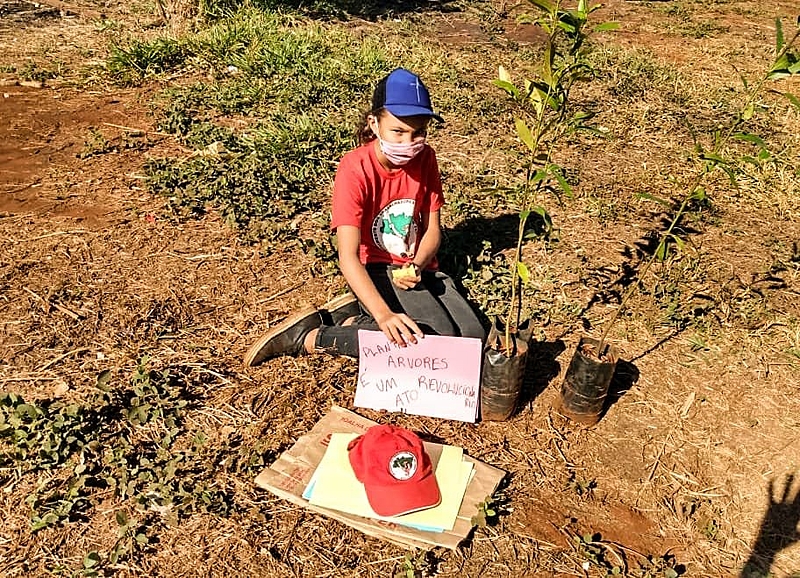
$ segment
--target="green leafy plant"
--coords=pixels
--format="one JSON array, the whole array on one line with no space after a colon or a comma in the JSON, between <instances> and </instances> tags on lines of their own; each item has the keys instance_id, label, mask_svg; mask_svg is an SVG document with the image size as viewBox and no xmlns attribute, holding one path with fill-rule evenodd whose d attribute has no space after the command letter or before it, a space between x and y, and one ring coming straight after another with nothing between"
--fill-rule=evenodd
<instances>
[{"instance_id":1,"label":"green leafy plant","mask_svg":"<svg viewBox=\"0 0 800 578\"><path fill-rule=\"evenodd\" d=\"M553 151L556 144L567 135L579 130L599 132L588 124L592 113L577 111L569 97L574 84L591 78L594 72L587 58L586 41L592 33L615 28L617 24L610 22L589 26L589 16L599 8L600 4L591 5L585 0L579 0L574 9L564 9L560 1L528 0L541 14L535 21L547 34L540 69L536 77L515 84L510 74L501 66L494 84L506 92L515 104L518 115L515 120L516 134L526 149L523 166L525 177L516 188L510 190L519 208L519 223L517 241L511 261L511 294L505 317L505 349L511 349L511 334L520 322L521 313L520 286L528 282L530 273L522 258L523 242L532 236L527 224L533 215L537 216L543 223L542 234L547 235L553 230L549 214L540 203L541 196L547 194L572 196L572 191L561 167L553 161Z\"/></svg>"},{"instance_id":2,"label":"green leafy plant","mask_svg":"<svg viewBox=\"0 0 800 578\"><path fill-rule=\"evenodd\" d=\"M24 66L16 71L21 80L44 82L51 79L56 78L62 75L64 71L64 64L56 60L51 66L44 66L33 62L29 62Z\"/></svg>"},{"instance_id":3,"label":"green leafy plant","mask_svg":"<svg viewBox=\"0 0 800 578\"><path fill-rule=\"evenodd\" d=\"M602 539L600 534L573 535L573 544L577 552L584 561L582 564L583 569L587 570L593 565L604 571L606 576L622 576L627 574L627 566L623 557L607 544ZM616 558L613 563L608 557L610 553Z\"/></svg>"},{"instance_id":4,"label":"green leafy plant","mask_svg":"<svg viewBox=\"0 0 800 578\"><path fill-rule=\"evenodd\" d=\"M90 126L88 138L85 141L82 149L77 156L81 159L86 159L91 157L108 153L116 150L116 147L97 129Z\"/></svg>"},{"instance_id":5,"label":"green leafy plant","mask_svg":"<svg viewBox=\"0 0 800 578\"><path fill-rule=\"evenodd\" d=\"M183 64L187 57L186 47L176 40L168 38L158 38L151 41L132 40L127 46L116 45L111 47L111 53L106 64L106 68L111 77L121 84L126 85L136 84L146 77L167 72Z\"/></svg>"},{"instance_id":6,"label":"green leafy plant","mask_svg":"<svg viewBox=\"0 0 800 578\"><path fill-rule=\"evenodd\" d=\"M569 488L575 492L579 496L583 498L588 498L597 487L597 483L595 479L588 480L578 476L573 473L570 477L569 484Z\"/></svg>"},{"instance_id":7,"label":"green leafy plant","mask_svg":"<svg viewBox=\"0 0 800 578\"><path fill-rule=\"evenodd\" d=\"M44 470L54 470L26 499L31 511L31 530L35 531L83 517L110 494L144 511L157 512L165 519L176 520L197 511L228 515L232 498L212 479L215 468L208 466L219 457L207 448L201 432L192 433L190 443L180 440L187 433L183 419L189 400L185 384L168 369L155 371L148 368L149 358L143 357L133 373L127 388L112 388L112 372L106 369L96 377L97 392L81 403L66 403L56 399L28 403L19 395L7 392L0 394L0 465L19 476ZM115 547L119 555L130 550L132 542L141 543L142 539L132 525L120 523L124 527L126 539Z\"/></svg>"},{"instance_id":8,"label":"green leafy plant","mask_svg":"<svg viewBox=\"0 0 800 578\"><path fill-rule=\"evenodd\" d=\"M406 552L400 565L400 569L394 573L394 578L418 578L422 576L431 576L435 574L436 570L436 564L435 560L429 551L421 550L413 550L409 552Z\"/></svg>"},{"instance_id":9,"label":"green leafy plant","mask_svg":"<svg viewBox=\"0 0 800 578\"><path fill-rule=\"evenodd\" d=\"M113 53L107 64L114 78L139 79L182 65L214 79L167 90L153 103L161 132L171 133L189 152L181 158L149 158L144 167L148 189L169 199L167 209L176 220L198 217L214 209L247 240L273 240L299 234L297 216L321 211L328 198L328 188L338 159L352 144L351 103L360 99L372 79L389 67L383 47L372 41L361 42L355 51L351 34L310 21L302 21L285 14L247 5L203 30L175 41L170 39L151 40L147 45L133 43ZM226 116L238 117L233 129Z\"/></svg>"},{"instance_id":10,"label":"green leafy plant","mask_svg":"<svg viewBox=\"0 0 800 578\"><path fill-rule=\"evenodd\" d=\"M660 235L655 249L621 297L619 306L610 320L605 326L595 352L601 358L610 331L626 307L634 292L639 288L641 281L654 263L666 261L673 251L681 251L687 242L679 233L679 223L691 207L711 203L704 184L711 174L721 170L727 176L732 185L737 186L736 162L757 162L750 154L736 159L725 155L727 146L733 141L742 141L756 145L759 149L758 158L763 160L769 157L769 152L763 139L745 130L746 125L763 106L760 100L769 82L782 79L800 73L800 58L794 50L795 44L800 36L800 18L797 23L798 27L790 38L786 41L781 20L776 18L775 56L771 66L752 86L744 76L739 76L747 92L744 103L727 128L713 131L711 148L704 146L698 139L695 143L694 161L698 168L686 187L685 196L678 204L666 228ZM770 90L784 97L800 112L800 101L793 93ZM640 197L657 202L668 208L673 208L672 202L641 192Z\"/></svg>"},{"instance_id":11,"label":"green leafy plant","mask_svg":"<svg viewBox=\"0 0 800 578\"><path fill-rule=\"evenodd\" d=\"M471 522L473 526L477 526L483 528L496 519L498 512L495 501L492 496L487 496L485 499L476 505L477 511L476 515L471 518Z\"/></svg>"}]
</instances>

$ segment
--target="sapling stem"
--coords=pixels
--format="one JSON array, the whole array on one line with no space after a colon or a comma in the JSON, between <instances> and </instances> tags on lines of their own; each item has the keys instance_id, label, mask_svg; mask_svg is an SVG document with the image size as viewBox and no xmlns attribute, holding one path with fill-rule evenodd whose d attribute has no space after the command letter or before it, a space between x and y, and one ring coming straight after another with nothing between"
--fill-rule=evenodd
<instances>
[{"instance_id":1,"label":"sapling stem","mask_svg":"<svg viewBox=\"0 0 800 578\"><path fill-rule=\"evenodd\" d=\"M531 145L529 145L530 162L527 168L518 229L518 237L511 266L511 277L512 281L510 301L504 329L504 345L509 357L514 355L514 348L511 339L512 321L516 312L516 319L512 327L517 328L520 322L522 305L521 286L519 290L519 299L517 294L521 279L519 273L525 229L530 212L532 199L536 197L543 181L538 179L535 189L531 189L531 182L536 174L536 158L543 135L553 126L553 122L545 124L545 113L555 88L559 83L557 79L551 77L547 85L547 91L544 99L540 102L536 112ZM548 58L548 55L555 45L555 41L560 29L557 25L557 16L560 2L556 2L553 10L549 14L551 21L544 59ZM550 163L552 148L552 143L545 156L544 168ZM564 105L558 111L557 119L562 120L564 113ZM536 89L531 87L531 91Z\"/></svg>"}]
</instances>

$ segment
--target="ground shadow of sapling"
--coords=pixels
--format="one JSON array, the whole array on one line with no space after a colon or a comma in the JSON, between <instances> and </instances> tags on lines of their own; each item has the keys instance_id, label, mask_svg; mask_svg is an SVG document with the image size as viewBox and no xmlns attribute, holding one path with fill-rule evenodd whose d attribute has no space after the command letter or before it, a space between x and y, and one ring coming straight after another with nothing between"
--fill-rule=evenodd
<instances>
[{"instance_id":1,"label":"ground shadow of sapling","mask_svg":"<svg viewBox=\"0 0 800 578\"><path fill-rule=\"evenodd\" d=\"M617 363L615 369L603 407L602 416L606 414L612 405L619 401L632 386L638 382L640 375L639 369L631 362L620 359Z\"/></svg>"},{"instance_id":2,"label":"ground shadow of sapling","mask_svg":"<svg viewBox=\"0 0 800 578\"><path fill-rule=\"evenodd\" d=\"M523 383L515 413L519 413L522 409L533 402L559 374L561 366L557 360L558 356L566 349L566 345L561 339L553 341L530 341Z\"/></svg>"}]
</instances>

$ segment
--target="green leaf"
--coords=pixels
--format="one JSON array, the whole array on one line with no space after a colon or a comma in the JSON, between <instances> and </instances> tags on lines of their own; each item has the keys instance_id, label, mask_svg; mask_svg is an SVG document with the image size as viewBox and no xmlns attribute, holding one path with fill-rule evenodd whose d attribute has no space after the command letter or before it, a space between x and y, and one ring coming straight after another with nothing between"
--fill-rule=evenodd
<instances>
[{"instance_id":1,"label":"green leaf","mask_svg":"<svg viewBox=\"0 0 800 578\"><path fill-rule=\"evenodd\" d=\"M577 31L576 27L571 23L564 20L559 20L556 25L563 30L568 34L572 35Z\"/></svg>"},{"instance_id":2,"label":"green leaf","mask_svg":"<svg viewBox=\"0 0 800 578\"><path fill-rule=\"evenodd\" d=\"M698 201L702 201L706 199L707 195L705 190L702 186L698 186L692 193L690 199Z\"/></svg>"},{"instance_id":3,"label":"green leaf","mask_svg":"<svg viewBox=\"0 0 800 578\"><path fill-rule=\"evenodd\" d=\"M660 261L665 261L667 257L668 253L668 239L664 237L659 244L655 252L655 257Z\"/></svg>"},{"instance_id":4,"label":"green leaf","mask_svg":"<svg viewBox=\"0 0 800 578\"><path fill-rule=\"evenodd\" d=\"M594 31L596 32L611 31L619 29L619 22L609 21L610 22L605 22L595 26Z\"/></svg>"},{"instance_id":5,"label":"green leaf","mask_svg":"<svg viewBox=\"0 0 800 578\"><path fill-rule=\"evenodd\" d=\"M523 283L527 284L530 278L529 271L526 265L522 262L517 262L517 274ZM490 516L495 514L489 514L489 509L485 513Z\"/></svg>"},{"instance_id":6,"label":"green leaf","mask_svg":"<svg viewBox=\"0 0 800 578\"><path fill-rule=\"evenodd\" d=\"M523 142L529 149L531 152L536 153L536 146L534 142L533 136L530 131L524 120L520 119L516 119L515 124L516 130L518 135Z\"/></svg>"},{"instance_id":7,"label":"green leaf","mask_svg":"<svg viewBox=\"0 0 800 578\"><path fill-rule=\"evenodd\" d=\"M534 206L531 210L540 216L545 219L549 219L549 216L544 208L540 206Z\"/></svg>"},{"instance_id":8,"label":"green leaf","mask_svg":"<svg viewBox=\"0 0 800 578\"><path fill-rule=\"evenodd\" d=\"M519 97L519 92L516 86L509 82L504 80L496 79L492 80L493 84L497 86L515 98Z\"/></svg>"},{"instance_id":9,"label":"green leaf","mask_svg":"<svg viewBox=\"0 0 800 578\"><path fill-rule=\"evenodd\" d=\"M118 510L115 515L118 525L123 527L128 525L129 521L127 513L123 510Z\"/></svg>"},{"instance_id":10,"label":"green leaf","mask_svg":"<svg viewBox=\"0 0 800 578\"><path fill-rule=\"evenodd\" d=\"M762 138L754 134L742 132L733 135L733 138L744 141L749 142L756 144L761 147L766 147L766 144Z\"/></svg>"},{"instance_id":11,"label":"green leaf","mask_svg":"<svg viewBox=\"0 0 800 578\"><path fill-rule=\"evenodd\" d=\"M726 160L717 154L713 153L703 153L701 156L702 159L708 162L713 166L720 164L724 165L729 163Z\"/></svg>"},{"instance_id":12,"label":"green leaf","mask_svg":"<svg viewBox=\"0 0 800 578\"><path fill-rule=\"evenodd\" d=\"M791 63L790 62L788 53L784 53L775 61L770 71L775 73L786 72Z\"/></svg>"},{"instance_id":13,"label":"green leaf","mask_svg":"<svg viewBox=\"0 0 800 578\"><path fill-rule=\"evenodd\" d=\"M776 55L780 52L783 47L785 43L781 19L776 17L775 21L776 33L776 44L775 51Z\"/></svg>"},{"instance_id":14,"label":"green leaf","mask_svg":"<svg viewBox=\"0 0 800 578\"><path fill-rule=\"evenodd\" d=\"M84 558L83 562L84 568L91 568L95 566L101 562L101 559L99 555L96 551L90 551Z\"/></svg>"},{"instance_id":15,"label":"green leaf","mask_svg":"<svg viewBox=\"0 0 800 578\"><path fill-rule=\"evenodd\" d=\"M568 198L573 198L572 190L566 179L564 177L559 166L552 164L548 166L548 172L554 177L565 194Z\"/></svg>"},{"instance_id":16,"label":"green leaf","mask_svg":"<svg viewBox=\"0 0 800 578\"><path fill-rule=\"evenodd\" d=\"M104 392L108 392L110 389L107 385L110 380L112 376L112 371L109 369L101 371L97 376L96 381L96 387Z\"/></svg>"},{"instance_id":17,"label":"green leaf","mask_svg":"<svg viewBox=\"0 0 800 578\"><path fill-rule=\"evenodd\" d=\"M755 108L754 103L750 102L745 108L742 113L742 117L745 121L750 120L753 116L755 112Z\"/></svg>"},{"instance_id":18,"label":"green leaf","mask_svg":"<svg viewBox=\"0 0 800 578\"><path fill-rule=\"evenodd\" d=\"M676 245L679 251L683 250L685 246L685 242L679 237L673 234L670 234L671 239L672 238Z\"/></svg>"},{"instance_id":19,"label":"green leaf","mask_svg":"<svg viewBox=\"0 0 800 578\"><path fill-rule=\"evenodd\" d=\"M638 192L635 194L637 198L654 201L660 204L665 207L670 208L672 207L672 203L665 199L649 193L645 192Z\"/></svg>"},{"instance_id":20,"label":"green leaf","mask_svg":"<svg viewBox=\"0 0 800 578\"><path fill-rule=\"evenodd\" d=\"M664 577L667 578L678 578L679 574L678 575L677 571L672 568L666 568L664 571Z\"/></svg>"},{"instance_id":21,"label":"green leaf","mask_svg":"<svg viewBox=\"0 0 800 578\"><path fill-rule=\"evenodd\" d=\"M767 78L770 80L779 80L791 77L791 75L788 71L784 70L780 70L776 71L772 71L768 74Z\"/></svg>"},{"instance_id":22,"label":"green leaf","mask_svg":"<svg viewBox=\"0 0 800 578\"><path fill-rule=\"evenodd\" d=\"M543 57L543 67L542 76L546 83L552 88L553 86L553 69L552 69L554 58L554 51L552 43L549 40L546 45Z\"/></svg>"}]
</instances>

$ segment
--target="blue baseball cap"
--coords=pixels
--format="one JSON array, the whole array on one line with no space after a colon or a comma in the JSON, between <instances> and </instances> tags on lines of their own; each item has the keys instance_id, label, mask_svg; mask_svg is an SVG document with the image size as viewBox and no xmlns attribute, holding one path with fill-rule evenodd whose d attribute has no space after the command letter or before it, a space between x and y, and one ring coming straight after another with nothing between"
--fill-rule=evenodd
<instances>
[{"instance_id":1,"label":"blue baseball cap","mask_svg":"<svg viewBox=\"0 0 800 578\"><path fill-rule=\"evenodd\" d=\"M397 68L378 83L373 95L372 110L384 108L396 117L421 116L429 116L443 123L442 117L435 113L432 108L429 92L418 76L404 68Z\"/></svg>"}]
</instances>

